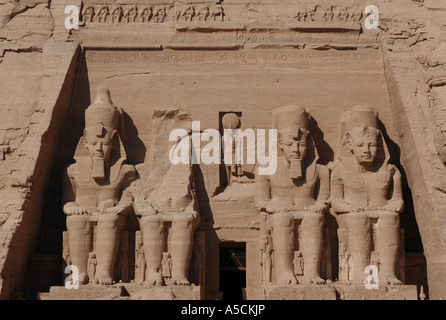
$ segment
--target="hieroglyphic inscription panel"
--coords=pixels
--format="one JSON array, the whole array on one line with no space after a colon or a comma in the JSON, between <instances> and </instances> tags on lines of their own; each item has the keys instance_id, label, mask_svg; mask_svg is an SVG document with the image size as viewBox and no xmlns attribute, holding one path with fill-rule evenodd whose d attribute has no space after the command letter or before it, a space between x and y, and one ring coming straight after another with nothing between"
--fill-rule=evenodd
<instances>
[{"instance_id":1,"label":"hieroglyphic inscription panel","mask_svg":"<svg viewBox=\"0 0 446 320\"><path fill-rule=\"evenodd\" d=\"M197 50L183 51L168 50L160 51L136 50L126 51L87 50L86 55L86 61L88 65L127 64L139 64L144 65L165 63L176 64L248 64L259 65L295 63L332 63L336 62L349 63L374 63L379 62L380 57L379 50L349 51L339 51L333 50L328 56L314 50L292 50L292 49L276 51L259 49L257 50L215 51L201 51Z\"/></svg>"},{"instance_id":2,"label":"hieroglyphic inscription panel","mask_svg":"<svg viewBox=\"0 0 446 320\"><path fill-rule=\"evenodd\" d=\"M221 30L217 32L180 31L172 32L154 32L150 33L137 29L132 32L123 32L103 33L92 31L83 31L79 34L86 48L116 48L123 47L144 48L162 47L169 48L184 48L188 49L192 47L211 48L215 46L234 48L272 46L285 46L300 47L313 44L320 45L335 44L339 46L345 45L350 46L359 40L360 27L358 26L357 30L352 30L340 33L321 34L315 30L303 32L296 30L259 30L255 29L249 30Z\"/></svg>"}]
</instances>

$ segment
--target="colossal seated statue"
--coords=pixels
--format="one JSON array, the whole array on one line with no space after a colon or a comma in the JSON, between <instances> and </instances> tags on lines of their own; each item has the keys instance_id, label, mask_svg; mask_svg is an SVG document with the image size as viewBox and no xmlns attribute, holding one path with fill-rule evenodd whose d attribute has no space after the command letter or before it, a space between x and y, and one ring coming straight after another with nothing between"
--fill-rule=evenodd
<instances>
[{"instance_id":1,"label":"colossal seated statue","mask_svg":"<svg viewBox=\"0 0 446 320\"><path fill-rule=\"evenodd\" d=\"M372 264L379 266L379 273L380 283L385 284L397 285L401 284L395 273L399 247L399 213L403 212L403 204L401 174L395 165L389 163L389 153L382 134L379 129L378 114L372 107L356 106L350 111L345 113L341 122L341 134L342 138L339 165L332 171L332 210L337 219L339 227L338 233L343 251L350 251L352 282L357 283L363 283L368 274L365 273L366 267ZM373 240L373 224L376 220L376 236ZM342 263L343 273L348 267L348 263Z\"/></svg>"},{"instance_id":2,"label":"colossal seated statue","mask_svg":"<svg viewBox=\"0 0 446 320\"><path fill-rule=\"evenodd\" d=\"M94 103L89 106L85 113L85 128L84 133L79 142L73 158L77 161L67 168L64 180L63 195L63 211L67 216L66 222L68 237L68 251L71 264L77 266L79 273L79 284L86 284L88 280L101 284L112 284L114 267L118 249L120 231L124 228L126 220L125 216L131 213L133 198L127 189L135 178L135 168L131 165L125 164L126 154L118 130L118 126L120 114L117 108L112 104L108 87L101 86L97 88L97 93ZM92 221L97 221L95 259L95 272L88 272L89 258L92 248ZM95 279L88 279L88 273L94 274Z\"/></svg>"},{"instance_id":3,"label":"colossal seated statue","mask_svg":"<svg viewBox=\"0 0 446 320\"><path fill-rule=\"evenodd\" d=\"M195 208L195 197L192 185L193 176L191 164L173 164L169 162L169 150L171 146L168 142L169 134L172 130L184 128L185 139L190 139L187 132L191 125L191 117L177 109L174 110L155 110L153 119L154 145L152 152L153 156L151 162L137 167L143 181L137 181L132 188L135 200L133 204L135 213L138 218L142 234L142 243L147 271L144 279L138 279L148 286L175 285L189 285L188 273L194 246L194 232L199 222L198 212ZM166 257L169 257L169 264L166 264Z\"/></svg>"},{"instance_id":4,"label":"colossal seated statue","mask_svg":"<svg viewBox=\"0 0 446 320\"><path fill-rule=\"evenodd\" d=\"M320 284L325 283L319 273L323 239L324 212L328 210L329 186L329 172L328 168L317 163L318 155L310 130L310 115L303 107L295 106L288 106L277 109L274 114L273 127L278 130L278 145L283 154L278 156L276 173L269 176L262 176L256 173L256 207L262 213L267 214L267 228L272 229L272 238L276 275L275 284L284 285L297 284L293 263L296 238L295 229L295 220L301 222L300 248L305 266L302 284ZM319 185L319 192L315 191Z\"/></svg>"}]
</instances>

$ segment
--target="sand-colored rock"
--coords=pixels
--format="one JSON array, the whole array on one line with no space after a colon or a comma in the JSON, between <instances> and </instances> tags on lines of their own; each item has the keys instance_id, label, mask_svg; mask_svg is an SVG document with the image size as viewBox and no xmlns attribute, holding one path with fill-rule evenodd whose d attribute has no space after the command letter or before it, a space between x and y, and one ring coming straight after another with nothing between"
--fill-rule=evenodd
<instances>
[{"instance_id":1,"label":"sand-colored rock","mask_svg":"<svg viewBox=\"0 0 446 320\"><path fill-rule=\"evenodd\" d=\"M11 299L44 297L59 299L125 299L118 284L84 285L78 291L64 289L64 259L74 255L67 247L66 217L62 209L63 170L73 165L77 147L85 129L85 110L94 102L97 86L108 86L111 100L121 112L119 130L128 165L135 167L136 180L128 190L132 198L125 224L113 246L118 248L108 264L115 282L122 280L132 299L166 299L186 297L193 299L219 299L233 295L250 299L308 299L312 297L342 299L416 299L422 290L426 299L446 299L446 129L446 67L445 32L446 11L441 0L403 1L378 0L374 3L379 11L379 29L366 29L371 16L364 12L367 1L270 1L226 0L219 3L202 1L127 1L120 3L102 0L24 1L3 0L0 4L0 111L0 299ZM205 163L175 166L169 162L169 151L175 142L169 140L170 131L177 128L190 129L190 122L199 120L201 133L214 128L221 133L232 126L235 114L242 130L273 129L274 109L301 104L310 112L310 131L320 168L326 168L332 181L326 206L331 212L319 213L317 231L308 237L304 222L312 203L286 213L259 213L255 190L259 160L253 164ZM398 185L401 178L401 204L390 216L383 216L390 203L361 211L371 239L356 245L368 247L361 262L351 256L355 250L353 229L364 235L359 222L345 229L336 217L342 216L334 198L358 207L363 199L354 182L351 191L337 197L333 177L350 180L356 160L350 165L343 160L341 115L358 105L373 108L379 115L379 129L389 156L376 174L384 177L381 192L389 201L396 190L387 183ZM366 264L377 265L381 277L392 268L391 285L382 284L390 279L380 279L380 289L368 290L347 282L366 276L360 270ZM318 276L329 284L301 284L309 267L308 254L300 245L316 237ZM151 251L158 261L152 266L159 283L167 284L180 267L181 280L175 285L151 286L138 283L150 274L146 253ZM85 272L95 278L103 265L100 252L86 249L82 256ZM67 5L79 6L79 29L66 30ZM319 182L314 192L303 198L315 203L321 196ZM270 199L291 200L290 192L273 193ZM99 199L106 184L101 183L88 196ZM276 284L285 270L293 285ZM375 249L392 242L392 255ZM201 140L193 146L204 151L210 140ZM224 285L228 280L237 285L233 293ZM259 148L245 145L243 152L257 152ZM188 248L182 256L174 253L181 245ZM106 170L95 170L94 177L107 176ZM101 237L101 228L93 228L91 235ZM373 190L368 193L367 201L377 199ZM289 186L283 189L300 191L302 186ZM296 178L306 173L293 168ZM100 214L88 222L94 227ZM281 215L282 224L271 219ZM151 250L144 247L149 243L155 244ZM93 241L94 250L102 247Z\"/></svg>"}]
</instances>

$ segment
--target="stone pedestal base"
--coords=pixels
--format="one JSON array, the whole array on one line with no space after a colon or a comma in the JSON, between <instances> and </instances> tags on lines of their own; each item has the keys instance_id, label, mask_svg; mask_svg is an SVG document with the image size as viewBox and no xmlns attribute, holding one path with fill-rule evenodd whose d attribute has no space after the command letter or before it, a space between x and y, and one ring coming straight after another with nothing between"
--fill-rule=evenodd
<instances>
[{"instance_id":1,"label":"stone pedestal base","mask_svg":"<svg viewBox=\"0 0 446 320\"><path fill-rule=\"evenodd\" d=\"M338 299L343 300L418 300L417 286L415 285L384 286L381 286L377 289L366 289L363 285L341 284L330 284L337 291L338 295Z\"/></svg>"},{"instance_id":2,"label":"stone pedestal base","mask_svg":"<svg viewBox=\"0 0 446 320\"><path fill-rule=\"evenodd\" d=\"M332 284L323 285L292 285L288 286L270 285L263 287L265 300L417 300L417 285L384 286L377 289L367 289L363 285L341 284Z\"/></svg>"},{"instance_id":3,"label":"stone pedestal base","mask_svg":"<svg viewBox=\"0 0 446 320\"><path fill-rule=\"evenodd\" d=\"M326 285L304 285L300 284L298 285L291 285L287 286L275 285L268 285L263 287L265 300L337 300L337 295L336 291L333 287Z\"/></svg>"},{"instance_id":4,"label":"stone pedestal base","mask_svg":"<svg viewBox=\"0 0 446 320\"><path fill-rule=\"evenodd\" d=\"M130 283L122 283L108 286L94 285L84 285L79 287L79 289L68 289L63 286L55 286L50 288L50 292L46 293L39 293L36 299L43 300L198 300L202 299L201 294L200 286L173 286L149 287L142 285Z\"/></svg>"}]
</instances>

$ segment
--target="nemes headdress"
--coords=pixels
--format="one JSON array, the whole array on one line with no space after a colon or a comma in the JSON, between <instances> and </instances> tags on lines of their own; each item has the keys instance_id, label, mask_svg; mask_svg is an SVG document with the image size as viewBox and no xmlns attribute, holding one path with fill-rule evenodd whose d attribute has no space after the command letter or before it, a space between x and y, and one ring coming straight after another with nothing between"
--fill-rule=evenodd
<instances>
[{"instance_id":1,"label":"nemes headdress","mask_svg":"<svg viewBox=\"0 0 446 320\"><path fill-rule=\"evenodd\" d=\"M367 106L360 105L356 105L349 111L345 111L341 118L340 135L340 144L341 148L339 157L342 159L351 158L351 153L347 149L347 143L348 137L350 132L355 129L359 129L363 130L363 134L370 134L377 131L379 136L379 140L381 143L384 153L380 156L389 159L389 154L387 146L384 142L381 134L378 113L374 108Z\"/></svg>"},{"instance_id":2,"label":"nemes headdress","mask_svg":"<svg viewBox=\"0 0 446 320\"><path fill-rule=\"evenodd\" d=\"M290 130L290 133L293 139L298 139L300 135L305 134L308 138L308 150L305 158L306 174L307 179L311 179L314 175L318 158L318 154L313 140L310 134L310 121L311 117L309 112L302 106L294 105L290 105L276 109L273 116L273 129L277 129L279 135L281 130Z\"/></svg>"},{"instance_id":3,"label":"nemes headdress","mask_svg":"<svg viewBox=\"0 0 446 320\"><path fill-rule=\"evenodd\" d=\"M345 123L345 127L346 131L349 131L360 126L365 127L369 127L379 129L378 117L378 113L371 107L365 106L358 106L353 107L351 111L346 111L343 116Z\"/></svg>"},{"instance_id":4,"label":"nemes headdress","mask_svg":"<svg viewBox=\"0 0 446 320\"><path fill-rule=\"evenodd\" d=\"M87 132L92 133L98 137L103 137L109 132L116 132L117 134L113 138L115 145L110 156L110 181L114 181L117 179L121 165L126 159L126 154L119 132L119 124L121 113L116 106L113 105L108 87L104 86L99 86L93 103L85 110L85 129L84 136L80 138L74 157L77 163L87 168L90 167L90 161L91 161L88 150L85 143L87 142L85 134ZM83 170L80 174L82 180L87 181L89 180L89 170Z\"/></svg>"}]
</instances>

